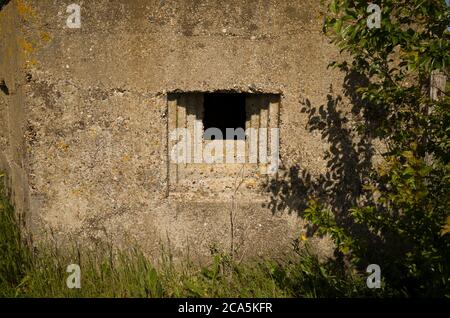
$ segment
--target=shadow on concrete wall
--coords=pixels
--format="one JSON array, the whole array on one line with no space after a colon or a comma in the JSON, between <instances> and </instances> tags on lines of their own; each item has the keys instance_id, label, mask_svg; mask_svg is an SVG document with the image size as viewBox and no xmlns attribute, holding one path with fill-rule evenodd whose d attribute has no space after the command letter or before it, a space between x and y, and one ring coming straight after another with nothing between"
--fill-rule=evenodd
<instances>
[{"instance_id":1,"label":"shadow on concrete wall","mask_svg":"<svg viewBox=\"0 0 450 318\"><path fill-rule=\"evenodd\" d=\"M0 0L0 10L10 2L10 0Z\"/></svg>"},{"instance_id":2,"label":"shadow on concrete wall","mask_svg":"<svg viewBox=\"0 0 450 318\"><path fill-rule=\"evenodd\" d=\"M377 135L377 130L380 123L386 115L384 111L363 103L356 93L356 86L367 84L367 79L351 72L345 77L344 92L352 104L352 113L357 120L357 125L350 125L345 115L339 108L343 97L333 94L332 87L327 97L327 103L323 105L312 105L309 100L300 102L300 110L308 115L308 129L312 132L317 131L321 133L321 138L329 144L330 148L325 155L327 162L327 172L315 177L306 169L302 168L300 163L290 167L285 167L286 173L284 177L271 181L268 187L271 194L270 208L274 214L286 210L302 217L310 198L315 198L328 204L336 217L338 224L347 227L351 233L359 236L364 235L365 239L374 242L367 229L353 224L347 210L357 205L359 200L365 200L371 203L371 196L366 194L363 188L366 179L372 171L372 160L375 153L372 141ZM317 229L310 225L307 229L307 236L312 236Z\"/></svg>"},{"instance_id":3,"label":"shadow on concrete wall","mask_svg":"<svg viewBox=\"0 0 450 318\"><path fill-rule=\"evenodd\" d=\"M2 91L5 95L9 95L9 91L8 87L4 81L2 80L0 80L0 91Z\"/></svg>"}]
</instances>

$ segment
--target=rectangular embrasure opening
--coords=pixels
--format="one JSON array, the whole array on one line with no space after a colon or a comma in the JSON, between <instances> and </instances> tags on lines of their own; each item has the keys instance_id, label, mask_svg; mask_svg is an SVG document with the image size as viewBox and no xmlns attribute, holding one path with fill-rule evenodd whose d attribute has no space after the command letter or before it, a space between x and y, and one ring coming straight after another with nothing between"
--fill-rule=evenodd
<instances>
[{"instance_id":1,"label":"rectangular embrasure opening","mask_svg":"<svg viewBox=\"0 0 450 318\"><path fill-rule=\"evenodd\" d=\"M206 187L213 189L233 186L236 174L242 171L242 164L246 164L245 174L250 177L258 175L268 174L273 164L278 162L278 137L280 102L280 94L241 92L221 92L181 92L169 93L167 101L167 126L168 192L176 192ZM216 134L209 134L211 128Z\"/></svg>"},{"instance_id":2,"label":"rectangular embrasure opening","mask_svg":"<svg viewBox=\"0 0 450 318\"><path fill-rule=\"evenodd\" d=\"M203 116L204 138L206 140L245 140L245 134L235 132L240 128L242 133L245 129L246 117L246 95L243 93L205 93L203 101Z\"/></svg>"}]
</instances>

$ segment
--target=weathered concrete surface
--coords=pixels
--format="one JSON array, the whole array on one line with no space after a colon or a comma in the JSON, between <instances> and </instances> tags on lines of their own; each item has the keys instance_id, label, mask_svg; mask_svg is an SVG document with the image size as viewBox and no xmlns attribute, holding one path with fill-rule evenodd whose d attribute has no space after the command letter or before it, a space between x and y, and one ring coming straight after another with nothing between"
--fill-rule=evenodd
<instances>
[{"instance_id":1,"label":"weathered concrete surface","mask_svg":"<svg viewBox=\"0 0 450 318\"><path fill-rule=\"evenodd\" d=\"M11 199L16 208L20 224L24 230L33 228L31 217L32 213L29 209L29 186L28 177L29 173L27 161L27 147L24 137L26 129L26 116L25 111L26 93L23 88L25 80L25 52L27 45L21 32L20 23L20 12L10 4L0 12L0 83L2 87L0 94L0 170L7 173Z\"/></svg>"},{"instance_id":2,"label":"weathered concrete surface","mask_svg":"<svg viewBox=\"0 0 450 318\"><path fill-rule=\"evenodd\" d=\"M235 244L239 257L273 254L286 250L302 231L302 220L292 215L274 214L267 206L268 195L256 185L252 191L259 199L254 202L237 194L233 209L230 197L215 192L214 200L188 196L166 198L167 179L166 118L167 92L231 90L242 91L281 92L280 128L281 160L285 168L298 163L318 175L327 169L324 155L329 146L320 135L307 130L308 115L300 111L300 101L306 99L315 105L326 104L331 84L337 91L344 81L340 74L326 68L328 63L338 56L338 52L321 33L322 21L317 0L281 1L146 1L140 0L82 1L82 29L68 29L66 7L75 1L20 1L11 1L1 12L2 31L0 78L4 78L11 92L8 96L0 92L1 145L2 159L12 178L12 187L19 197L24 211L29 211L35 242L50 233L62 242L110 240L119 245L137 241L147 253L157 255L160 241L169 241L178 252L189 246L192 254L206 255L212 243L226 250L230 247L230 209L235 215ZM17 27L9 21L17 17Z\"/></svg>"}]
</instances>

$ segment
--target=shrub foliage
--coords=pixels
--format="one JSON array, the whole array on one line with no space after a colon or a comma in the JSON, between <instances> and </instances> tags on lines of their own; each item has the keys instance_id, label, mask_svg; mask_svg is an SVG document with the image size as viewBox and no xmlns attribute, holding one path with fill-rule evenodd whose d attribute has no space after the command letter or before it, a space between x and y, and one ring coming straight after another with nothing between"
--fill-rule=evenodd
<instances>
[{"instance_id":1,"label":"shrub foliage","mask_svg":"<svg viewBox=\"0 0 450 318\"><path fill-rule=\"evenodd\" d=\"M379 140L385 149L381 155L383 161L364 176L362 193L351 207L342 212L347 214L343 223L323 200L312 197L304 216L318 228L318 233L331 235L340 254L362 269L370 263L375 263L381 266L384 284L394 288L399 295L420 296L450 296L450 189L449 185L450 179L450 99L447 91L440 91L442 98L433 101L430 96L430 76L435 72L447 75L450 63L450 35L446 28L450 25L450 11L444 0L423 1L419 0L389 0L377 1L382 11L380 28L369 28L367 24L367 1L332 0L324 25L324 31L331 39L350 59L332 62L332 66L348 73L357 74L361 80L356 85L356 98L360 103L360 115L365 119L357 129L360 137L370 135Z\"/></svg>"}]
</instances>

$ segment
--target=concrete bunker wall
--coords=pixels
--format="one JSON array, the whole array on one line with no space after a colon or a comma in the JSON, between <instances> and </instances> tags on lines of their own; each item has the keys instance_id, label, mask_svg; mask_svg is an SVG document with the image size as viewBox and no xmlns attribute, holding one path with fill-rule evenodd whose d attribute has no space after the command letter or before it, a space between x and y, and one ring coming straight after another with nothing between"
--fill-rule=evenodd
<instances>
[{"instance_id":1,"label":"concrete bunker wall","mask_svg":"<svg viewBox=\"0 0 450 318\"><path fill-rule=\"evenodd\" d=\"M236 253L246 256L274 254L284 250L301 231L304 222L295 215L275 214L267 206L268 194L259 186L266 180L255 170L247 170L241 190L232 198L233 190L220 188L202 195L200 186L195 194L174 191L176 195L166 195L169 187L167 128L170 123L170 93L228 91L279 95L280 158L285 168L298 163L316 173L326 171L325 151L328 147L319 134L307 130L308 115L300 111L300 100L307 99L316 105L325 104L331 86L338 88L342 85L342 76L327 68L328 63L339 54L321 33L321 21L317 1L158 1L91 1L82 3L82 28L69 30L65 24L67 17L65 9L72 1L13 1L6 7L11 11L19 3L27 8L25 16L21 16L21 31L26 42L22 71L13 71L22 78L24 118L11 118L10 122L26 127L26 134L17 134L25 146L18 152L27 158L26 183L22 188L29 189L35 240L43 239L50 230L59 240L67 242L109 240L119 245L137 241L147 253L157 255L160 241L168 241L179 251L188 247L199 255L206 255L212 243L226 250L230 245L230 208L234 214L234 236ZM232 179L241 171L225 167L228 177ZM1 149L5 155L13 154L10 146ZM21 188L18 181L12 188ZM8 135L9 142L15 139Z\"/></svg>"}]
</instances>

